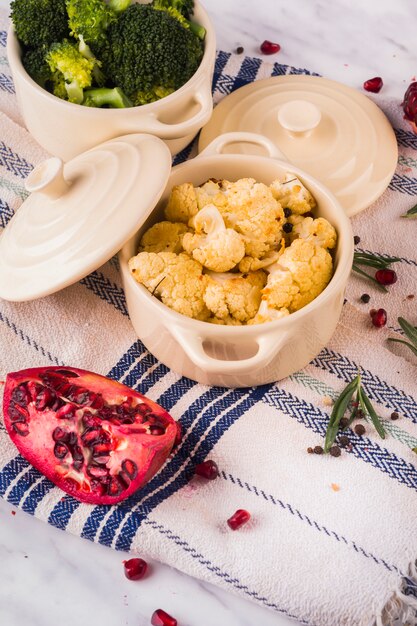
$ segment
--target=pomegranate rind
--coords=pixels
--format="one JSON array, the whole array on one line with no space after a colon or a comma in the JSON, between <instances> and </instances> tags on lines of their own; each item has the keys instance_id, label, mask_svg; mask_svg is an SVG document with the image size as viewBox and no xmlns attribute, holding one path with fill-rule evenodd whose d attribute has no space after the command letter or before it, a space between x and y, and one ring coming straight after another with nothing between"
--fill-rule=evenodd
<instances>
[{"instance_id":1,"label":"pomegranate rind","mask_svg":"<svg viewBox=\"0 0 417 626\"><path fill-rule=\"evenodd\" d=\"M165 462L175 445L178 445L179 427L174 419L158 404L134 390L116 381L95 373L73 367L40 367L9 373L6 378L3 402L3 412L6 429L11 439L23 457L57 486L81 502L92 504L114 505L124 500L146 484L155 475ZM56 417L56 411L46 409L42 411L37 410L33 401L27 405L29 432L27 436L20 435L14 427L10 414L13 390L20 385L31 381L43 385L41 375L64 371L74 374L74 378L68 378L69 382L94 393L101 394L106 401L113 405L127 401L133 402L136 406L143 404L150 409L151 413L164 424L165 433L157 436L147 433L131 433L132 427L123 424L110 426L112 441L123 442L110 452L113 466L124 459L123 453L127 441L128 458L137 464L137 475L131 479L129 485L116 495L100 494L92 490L86 471L78 472L75 481L69 475L74 470L63 475L62 466L54 455L52 432L67 422Z\"/></svg>"}]
</instances>

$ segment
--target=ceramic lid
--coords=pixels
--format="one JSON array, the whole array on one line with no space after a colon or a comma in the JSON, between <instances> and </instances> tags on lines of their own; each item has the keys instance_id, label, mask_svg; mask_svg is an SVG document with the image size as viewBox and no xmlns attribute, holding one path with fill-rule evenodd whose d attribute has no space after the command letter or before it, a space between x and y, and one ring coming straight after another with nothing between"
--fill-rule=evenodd
<instances>
[{"instance_id":1,"label":"ceramic lid","mask_svg":"<svg viewBox=\"0 0 417 626\"><path fill-rule=\"evenodd\" d=\"M290 75L274 77L252 83L235 91L220 102L208 124L202 130L199 143L199 151L203 150L217 135L232 131L246 131L259 133L271 139L292 163L320 181L335 194L349 217L366 208L380 196L387 187L396 168L398 153L396 138L390 123L380 109L367 97L356 90L334 81L322 78L303 75ZM229 150L233 152L262 154L261 150L246 143Z\"/></svg>"},{"instance_id":2,"label":"ceramic lid","mask_svg":"<svg viewBox=\"0 0 417 626\"><path fill-rule=\"evenodd\" d=\"M156 137L143 134L132 134L108 141L82 154L65 164L59 158L52 158L38 165L27 178L26 187L31 194L18 210L0 237L0 297L13 301L24 301L46 296L79 280L111 258L137 230L151 212L164 190L171 170L171 154L164 142Z\"/></svg>"}]
</instances>

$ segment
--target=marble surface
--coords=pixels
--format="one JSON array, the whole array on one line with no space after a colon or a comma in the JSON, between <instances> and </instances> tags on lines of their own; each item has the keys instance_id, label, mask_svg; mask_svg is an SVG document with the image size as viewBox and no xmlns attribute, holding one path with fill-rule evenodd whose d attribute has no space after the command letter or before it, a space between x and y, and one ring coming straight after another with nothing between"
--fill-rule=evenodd
<instances>
[{"instance_id":1,"label":"marble surface","mask_svg":"<svg viewBox=\"0 0 417 626\"><path fill-rule=\"evenodd\" d=\"M0 625L6 626L144 626L149 624L153 609L161 607L176 617L180 626L281 626L294 623L268 610L189 577L158 563L152 563L149 576L144 581L132 582L124 578L122 561L125 555L71 536L30 517L0 499ZM311 69L359 89L365 79L380 75L384 81L383 95L400 99L417 70L412 53L415 48L415 25L417 18L417 6L413 0L378 0L363 0L357 3L341 0L329 2L313 0L295 0L290 3L279 3L273 0L207 0L206 5L216 28L219 48L231 51L242 45L249 56L260 56L259 45L266 38L281 44L281 51L268 60ZM6 0L0 0L0 6L8 6Z\"/></svg>"}]
</instances>

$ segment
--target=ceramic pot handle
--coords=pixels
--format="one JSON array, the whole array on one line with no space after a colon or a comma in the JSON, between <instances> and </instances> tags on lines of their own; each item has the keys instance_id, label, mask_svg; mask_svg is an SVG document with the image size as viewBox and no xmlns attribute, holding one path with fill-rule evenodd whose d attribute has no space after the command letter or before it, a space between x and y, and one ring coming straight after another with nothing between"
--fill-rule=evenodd
<instances>
[{"instance_id":1,"label":"ceramic pot handle","mask_svg":"<svg viewBox=\"0 0 417 626\"><path fill-rule=\"evenodd\" d=\"M266 137L260 134L240 131L225 133L217 137L196 157L207 156L218 154L222 154L225 147L232 144L239 143L250 143L264 148L271 158L282 159L288 161L287 157L284 154L273 142Z\"/></svg>"},{"instance_id":2,"label":"ceramic pot handle","mask_svg":"<svg viewBox=\"0 0 417 626\"><path fill-rule=\"evenodd\" d=\"M287 333L282 333L277 340L271 341L270 337L261 337L254 338L254 342L258 345L258 350L256 354L248 358L240 360L224 360L213 357L207 354L203 345L204 337L183 328L175 326L170 326L169 330L185 352L190 360L198 367L205 372L229 375L246 374L258 369L265 367L278 353L282 347L287 337Z\"/></svg>"},{"instance_id":3,"label":"ceramic pot handle","mask_svg":"<svg viewBox=\"0 0 417 626\"><path fill-rule=\"evenodd\" d=\"M199 89L192 95L192 101L199 105L199 110L190 118L184 121L177 123L166 123L159 120L157 113L144 117L143 124L141 119L141 132L146 132L160 136L163 139L174 139L190 135L195 135L209 119L212 113L213 105L211 90L211 86L206 84L202 84Z\"/></svg>"}]
</instances>

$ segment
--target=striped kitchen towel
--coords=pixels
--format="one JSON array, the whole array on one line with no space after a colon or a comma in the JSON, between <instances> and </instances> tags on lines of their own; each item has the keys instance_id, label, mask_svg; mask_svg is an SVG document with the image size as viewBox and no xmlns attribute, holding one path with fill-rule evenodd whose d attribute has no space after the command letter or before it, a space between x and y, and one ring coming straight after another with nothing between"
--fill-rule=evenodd
<instances>
[{"instance_id":1,"label":"striped kitchen towel","mask_svg":"<svg viewBox=\"0 0 417 626\"><path fill-rule=\"evenodd\" d=\"M416 357L401 344L387 344L386 337L402 337L396 318L401 315L416 324L417 259L411 221L399 217L417 201L417 139L404 124L398 104L376 98L396 129L400 153L398 168L388 190L378 202L353 220L355 234L361 235L360 247L378 254L399 254L398 281L386 296L352 275L341 320L330 343L305 369L280 382L247 389L210 388L181 377L156 360L137 339L129 322L116 259L112 260L76 284L52 296L30 303L0 302L0 379L9 371L35 366L63 364L98 371L133 387L163 405L182 425L184 437L177 451L146 487L118 507L84 505L62 492L26 462L11 443L0 417L0 495L16 506L54 526L103 545L159 559L195 577L214 583L306 624L318 626L386 626L392 624L417 624L417 531L417 456L411 449L417 447ZM46 156L20 124L5 54L5 20L3 15L0 32L0 215L3 228L26 196L23 179ZM349 432L352 445L337 458L307 454L307 447L322 444L332 400L361 367L364 387L382 418L389 436L382 441L369 423L364 436ZM213 88L215 101L248 82L271 75L310 72L218 52ZM388 309L389 326L379 331L371 326L368 309L358 298L366 290L371 296L371 305ZM205 484L192 477L194 465L207 458L215 460L222 472L217 480ZM234 534L224 522L239 507L252 512L251 521ZM175 158L179 161L192 156L192 146ZM389 420L393 410L400 414L398 422Z\"/></svg>"}]
</instances>

